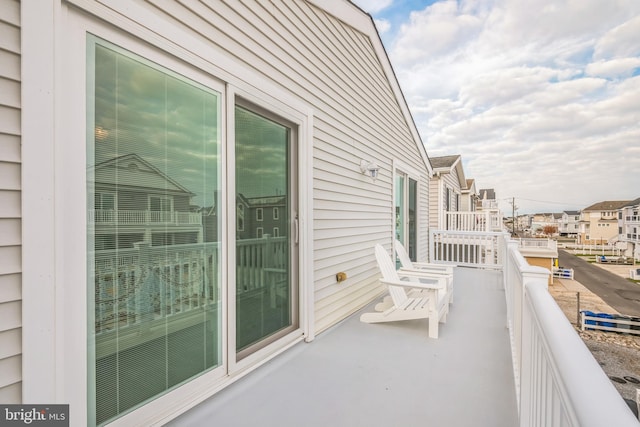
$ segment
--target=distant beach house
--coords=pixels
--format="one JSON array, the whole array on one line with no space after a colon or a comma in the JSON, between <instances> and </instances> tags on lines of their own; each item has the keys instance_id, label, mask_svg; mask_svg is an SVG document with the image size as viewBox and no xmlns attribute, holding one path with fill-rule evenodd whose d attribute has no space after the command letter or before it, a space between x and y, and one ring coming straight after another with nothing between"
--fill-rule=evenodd
<instances>
[{"instance_id":1,"label":"distant beach house","mask_svg":"<svg viewBox=\"0 0 640 427\"><path fill-rule=\"evenodd\" d=\"M490 188L491 189L479 189L479 198L477 202L477 210L498 210L498 202L496 198L495 190Z\"/></svg>"},{"instance_id":2,"label":"distant beach house","mask_svg":"<svg viewBox=\"0 0 640 427\"><path fill-rule=\"evenodd\" d=\"M619 236L618 247L623 249L626 256L631 257L635 257L635 259L640 260L640 198L638 198L625 204L625 205L618 210L618 228Z\"/></svg>"},{"instance_id":3,"label":"distant beach house","mask_svg":"<svg viewBox=\"0 0 640 427\"><path fill-rule=\"evenodd\" d=\"M477 189L475 179L466 179L466 188L461 189L461 203L460 210L469 212L476 211L477 207L477 203L479 199L479 194Z\"/></svg>"},{"instance_id":4,"label":"distant beach house","mask_svg":"<svg viewBox=\"0 0 640 427\"><path fill-rule=\"evenodd\" d=\"M573 237L578 237L579 227L580 211L575 211L563 211L560 219L558 225L558 231L560 236Z\"/></svg>"},{"instance_id":5,"label":"distant beach house","mask_svg":"<svg viewBox=\"0 0 640 427\"><path fill-rule=\"evenodd\" d=\"M542 232L545 227L556 227L557 229L558 223L556 217L553 213L536 213L532 215L531 227L532 231L537 232Z\"/></svg>"},{"instance_id":6,"label":"distant beach house","mask_svg":"<svg viewBox=\"0 0 640 427\"><path fill-rule=\"evenodd\" d=\"M618 224L618 210L622 208L630 202L628 201L602 201L589 206L581 210L579 222L578 244L588 244L605 245L613 243L617 240L619 235Z\"/></svg>"},{"instance_id":7,"label":"distant beach house","mask_svg":"<svg viewBox=\"0 0 640 427\"><path fill-rule=\"evenodd\" d=\"M434 177L431 181L430 186L431 197L430 200L430 227L440 229L446 229L448 219L445 214L447 212L457 212L462 210L462 192L467 190L467 180L465 177L462 163L462 159L460 155L448 155L450 156L430 157L434 172Z\"/></svg>"},{"instance_id":8,"label":"distant beach house","mask_svg":"<svg viewBox=\"0 0 640 427\"><path fill-rule=\"evenodd\" d=\"M9 1L0 10L2 40L0 78L0 255L0 294L1 402L65 402L73 408L72 426L117 422L143 425L164 422L235 381L299 341L308 340L365 306L382 292L372 248L377 242L390 249L395 238L405 243L414 259L428 258L430 176L434 173L371 17L348 1L244 2L120 2L56 1L45 2ZM441 208L456 207L466 180L454 164L452 183ZM346 272L347 279L338 283L336 273Z\"/></svg>"}]
</instances>

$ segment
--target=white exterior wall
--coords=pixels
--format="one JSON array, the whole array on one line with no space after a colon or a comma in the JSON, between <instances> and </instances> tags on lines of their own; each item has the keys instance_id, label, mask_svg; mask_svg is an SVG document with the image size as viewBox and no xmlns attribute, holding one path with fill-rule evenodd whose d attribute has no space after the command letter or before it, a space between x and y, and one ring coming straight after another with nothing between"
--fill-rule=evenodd
<instances>
[{"instance_id":1,"label":"white exterior wall","mask_svg":"<svg viewBox=\"0 0 640 427\"><path fill-rule=\"evenodd\" d=\"M434 175L430 182L429 186L430 194L428 216L429 224L430 229L439 229L440 201L442 197L441 193L442 183L442 179L439 177Z\"/></svg>"},{"instance_id":2,"label":"white exterior wall","mask_svg":"<svg viewBox=\"0 0 640 427\"><path fill-rule=\"evenodd\" d=\"M148 1L158 9L154 11L170 24L195 23L191 29L196 37L206 38L205 42L221 48L243 67L262 74L280 89L309 104L314 112L313 146L314 257L315 323L316 331L322 331L363 306L380 292L373 253L374 244L380 242L391 248L393 216L392 200L393 180L392 162L395 158L424 173L419 182L421 209L427 209L428 191L427 169L401 108L368 36L309 3L284 1L271 3L229 1L210 8L201 5L192 11L182 6L154 0ZM381 167L379 177L375 182L360 173L359 165L362 159L374 161ZM427 224L420 223L420 256L426 257L428 233ZM339 272L347 272L348 280L338 284L334 276ZM355 7L342 2L331 2L349 8ZM206 22L195 15L194 11L202 14Z\"/></svg>"},{"instance_id":3,"label":"white exterior wall","mask_svg":"<svg viewBox=\"0 0 640 427\"><path fill-rule=\"evenodd\" d=\"M312 248L312 282L300 285L311 290L313 303L312 330L317 333L333 325L369 302L381 293L373 250L374 243L382 243L390 250L393 240L393 164L401 164L419 173L418 257L426 260L428 244L429 173L424 150L420 143L370 18L349 2L341 0L317 2L324 10L304 1L247 1L190 2L188 7L181 3L150 0L146 2L70 0L62 3L49 3L57 19L47 21L49 35L64 35L63 21L81 9L82 14L119 33L119 37L141 37L171 55L178 51L180 59L195 58L198 68L218 80L261 94L264 99L285 97L312 112L312 128L300 140L312 146L313 167L299 170L312 178L313 208L312 241L302 242ZM0 354L5 355L11 375L0 372L16 397L20 395L20 213L20 122L19 105L4 107L10 100L1 99L3 105L0 110L1 135L0 146L0 231L10 230L0 235L0 336ZM29 314L62 320L67 314L56 310L46 297L35 298L35 273L30 273L31 279L23 279L31 302ZM54 90L61 83L52 76L59 57L45 57L50 70L26 70L27 75L42 74ZM363 158L381 166L376 182L361 173L360 162ZM71 363L63 354L62 331L47 334L59 351L57 366ZM37 383L34 367L39 355L31 351L24 381L25 386ZM82 250L64 253L64 266L83 263ZM5 32L20 40L19 26L0 23L3 31L0 43L7 43ZM57 232L50 231L50 239L60 238L62 220L46 214ZM48 142L45 138L28 138L32 161L38 145ZM42 396L63 393L61 385L49 382ZM61 292L50 283L68 273L60 268L53 280L48 276L47 292ZM33 231L23 239L32 248L29 257L32 266L35 261ZM23 186L31 190L27 206L33 205L36 191L33 184ZM11 76L14 92L19 93L19 72ZM59 250L65 245L48 241L45 250ZM71 74L83 75L79 61L75 61ZM82 346L83 339L68 334L65 339ZM344 271L349 278L338 285L335 275ZM33 109L37 97L30 93L28 108ZM37 213L31 208L28 217L33 226ZM74 169L68 174L80 178L84 171ZM47 161L55 173L49 144ZM55 204L41 197L53 213ZM344 21L325 11L338 11ZM74 211L72 216L82 217L85 212ZM54 363L40 369L48 373ZM40 315L37 308L46 308L47 313ZM37 335L29 335L30 342L36 341ZM77 44L84 43L81 38L73 41ZM55 102L62 103L62 95Z\"/></svg>"},{"instance_id":4,"label":"white exterior wall","mask_svg":"<svg viewBox=\"0 0 640 427\"><path fill-rule=\"evenodd\" d=\"M21 146L21 137L20 110L21 106L20 35L20 3L16 0L4 0L0 7L0 403L21 403L21 335L22 331L21 306Z\"/></svg>"},{"instance_id":5,"label":"white exterior wall","mask_svg":"<svg viewBox=\"0 0 640 427\"><path fill-rule=\"evenodd\" d=\"M424 173L420 181L420 199L423 209L428 198L427 174L425 164L386 75L368 37L350 25L307 3L285 1L268 3L231 1L211 9L198 9L212 25L200 21L189 9L175 5L164 18L177 25L176 19L182 22L196 22L201 26L193 30L207 35L207 42L219 45L245 67L262 74L281 89L309 104L314 113L313 146L314 259L315 325L316 332L324 330L360 308L380 293L373 253L373 245L379 242L391 247L393 218L392 197L393 184L392 161L397 159ZM362 159L376 162L380 167L380 174L375 182L360 173L359 165ZM426 257L427 230L421 223L420 245ZM338 284L335 277L337 272L347 272L348 280ZM150 0L160 8L166 8L167 2Z\"/></svg>"}]
</instances>

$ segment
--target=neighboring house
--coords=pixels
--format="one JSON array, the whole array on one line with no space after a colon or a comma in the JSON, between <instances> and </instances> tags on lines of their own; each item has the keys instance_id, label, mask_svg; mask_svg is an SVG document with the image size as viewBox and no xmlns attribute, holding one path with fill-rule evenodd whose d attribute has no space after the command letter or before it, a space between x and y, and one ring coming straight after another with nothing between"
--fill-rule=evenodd
<instances>
[{"instance_id":1,"label":"neighboring house","mask_svg":"<svg viewBox=\"0 0 640 427\"><path fill-rule=\"evenodd\" d=\"M498 202L496 198L496 194L494 189L479 189L479 197L476 203L476 211L486 211L497 212L499 211Z\"/></svg>"},{"instance_id":2,"label":"neighboring house","mask_svg":"<svg viewBox=\"0 0 640 427\"><path fill-rule=\"evenodd\" d=\"M262 238L268 235L276 238L281 236L281 230L286 230L287 226L285 215L280 214L286 210L286 196L276 196L252 198L247 198L239 194L237 200L236 230L239 237L243 239Z\"/></svg>"},{"instance_id":3,"label":"neighboring house","mask_svg":"<svg viewBox=\"0 0 640 427\"><path fill-rule=\"evenodd\" d=\"M394 237L404 241L415 260L428 258L430 163L371 17L348 1L291 1L129 2L54 0L48 2L8 1L0 9L0 85L0 349L0 402L70 403L72 426L111 423L146 425L166 422L302 340L308 341L374 300L382 292L372 246L380 242L390 251ZM458 207L465 180L457 155L442 171L437 212ZM271 238L259 240L258 220ZM337 283L336 273L345 272L347 280Z\"/></svg>"},{"instance_id":4,"label":"neighboring house","mask_svg":"<svg viewBox=\"0 0 640 427\"><path fill-rule=\"evenodd\" d=\"M569 237L577 237L579 232L579 227L580 211L563 211L561 215L562 215L558 223L558 231L560 236Z\"/></svg>"},{"instance_id":5,"label":"neighboring house","mask_svg":"<svg viewBox=\"0 0 640 427\"><path fill-rule=\"evenodd\" d=\"M430 184L430 194L429 219L430 227L434 229L446 229L450 226L447 224L448 218L445 214L447 212L457 212L463 210L461 204L463 190L467 190L467 181L464 174L462 162L460 154L438 157L430 157L431 164L434 172L434 176Z\"/></svg>"},{"instance_id":6,"label":"neighboring house","mask_svg":"<svg viewBox=\"0 0 640 427\"><path fill-rule=\"evenodd\" d=\"M531 230L536 233L542 233L545 227L556 227L557 229L558 223L556 217L553 213L535 213L532 217L531 226Z\"/></svg>"},{"instance_id":7,"label":"neighboring house","mask_svg":"<svg viewBox=\"0 0 640 427\"><path fill-rule=\"evenodd\" d=\"M516 229L518 230L525 231L529 231L531 230L532 220L533 216L528 214L524 214L522 215L518 215L516 218Z\"/></svg>"},{"instance_id":8,"label":"neighboring house","mask_svg":"<svg viewBox=\"0 0 640 427\"><path fill-rule=\"evenodd\" d=\"M633 257L637 260L640 260L640 198L638 198L625 204L625 205L618 210L618 226L619 240L618 245L623 249L626 256Z\"/></svg>"},{"instance_id":9,"label":"neighboring house","mask_svg":"<svg viewBox=\"0 0 640 427\"><path fill-rule=\"evenodd\" d=\"M476 211L477 207L477 203L479 199L479 196L474 179L466 179L466 188L461 188L461 203L460 210L466 212L471 212Z\"/></svg>"},{"instance_id":10,"label":"neighboring house","mask_svg":"<svg viewBox=\"0 0 640 427\"><path fill-rule=\"evenodd\" d=\"M618 210L622 208L630 202L628 201L602 201L594 204L581 210L579 224L578 244L592 244L603 245L610 244L617 240L619 235L618 224Z\"/></svg>"}]
</instances>

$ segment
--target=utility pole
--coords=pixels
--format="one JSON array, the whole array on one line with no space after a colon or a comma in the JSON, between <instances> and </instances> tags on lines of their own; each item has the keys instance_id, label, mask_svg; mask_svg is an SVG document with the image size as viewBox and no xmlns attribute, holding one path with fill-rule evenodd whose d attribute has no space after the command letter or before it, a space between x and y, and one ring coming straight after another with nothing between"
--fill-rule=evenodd
<instances>
[{"instance_id":1,"label":"utility pole","mask_svg":"<svg viewBox=\"0 0 640 427\"><path fill-rule=\"evenodd\" d=\"M512 202L511 200L512 208L512 235L515 235L515 225L516 223L515 212L518 207L515 204L515 197L512 197Z\"/></svg>"}]
</instances>

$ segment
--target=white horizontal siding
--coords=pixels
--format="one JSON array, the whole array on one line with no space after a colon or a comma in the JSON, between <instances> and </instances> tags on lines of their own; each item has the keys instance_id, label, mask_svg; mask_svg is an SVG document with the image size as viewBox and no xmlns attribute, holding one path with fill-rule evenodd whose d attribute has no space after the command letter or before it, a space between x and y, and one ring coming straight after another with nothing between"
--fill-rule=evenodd
<instances>
[{"instance_id":1,"label":"white horizontal siding","mask_svg":"<svg viewBox=\"0 0 640 427\"><path fill-rule=\"evenodd\" d=\"M428 261L428 248L429 244L428 240L429 230L429 206L430 184L422 182L419 187L418 210L418 234L423 237L418 239L418 250L417 254L419 262L424 262Z\"/></svg>"},{"instance_id":2,"label":"white horizontal siding","mask_svg":"<svg viewBox=\"0 0 640 427\"><path fill-rule=\"evenodd\" d=\"M0 49L0 76L3 76L4 78L16 81L20 80L20 72L21 68L20 63L20 55L14 52L6 51Z\"/></svg>"},{"instance_id":3,"label":"white horizontal siding","mask_svg":"<svg viewBox=\"0 0 640 427\"><path fill-rule=\"evenodd\" d=\"M20 183L21 179L21 175L20 166L18 163L0 161L0 188L3 190L20 190L21 186Z\"/></svg>"},{"instance_id":4,"label":"white horizontal siding","mask_svg":"<svg viewBox=\"0 0 640 427\"><path fill-rule=\"evenodd\" d=\"M21 383L19 382L5 387L0 389L0 401L6 404L20 404L22 401L21 395L22 391Z\"/></svg>"},{"instance_id":5,"label":"white horizontal siding","mask_svg":"<svg viewBox=\"0 0 640 427\"><path fill-rule=\"evenodd\" d=\"M11 106L4 105L3 102L4 94L0 91L0 117L2 118L0 121L0 134L16 135L20 135L20 122L21 118L19 109ZM2 25L0 22L0 27Z\"/></svg>"},{"instance_id":6,"label":"white horizontal siding","mask_svg":"<svg viewBox=\"0 0 640 427\"><path fill-rule=\"evenodd\" d=\"M0 360L10 357L16 356L21 353L21 329L10 329L12 330L4 331L0 332L0 340L7 345L0 347Z\"/></svg>"},{"instance_id":7,"label":"white horizontal siding","mask_svg":"<svg viewBox=\"0 0 640 427\"><path fill-rule=\"evenodd\" d=\"M20 30L18 26L11 22L7 22L12 18L4 19L6 12L13 13L13 8L5 8L5 3L10 4L17 3L10 0L6 2L3 2L2 8L2 17L0 17L0 49L15 53L19 53L20 49Z\"/></svg>"},{"instance_id":8,"label":"white horizontal siding","mask_svg":"<svg viewBox=\"0 0 640 427\"><path fill-rule=\"evenodd\" d=\"M20 137L16 135L0 134L0 158L8 162L20 162L21 156Z\"/></svg>"},{"instance_id":9,"label":"white horizontal siding","mask_svg":"<svg viewBox=\"0 0 640 427\"><path fill-rule=\"evenodd\" d=\"M16 0L3 0L0 9L0 403L21 403L21 333L22 329L21 296L21 204L20 192L21 188L20 143L21 126L20 121L21 94L20 79L20 3Z\"/></svg>"},{"instance_id":10,"label":"white horizontal siding","mask_svg":"<svg viewBox=\"0 0 640 427\"><path fill-rule=\"evenodd\" d=\"M3 303L12 301L16 301L21 299L21 285L20 274L16 273L12 274L8 274L0 275L0 303Z\"/></svg>"},{"instance_id":11,"label":"white horizontal siding","mask_svg":"<svg viewBox=\"0 0 640 427\"><path fill-rule=\"evenodd\" d=\"M16 218L20 217L21 208L20 201L20 191L10 191L4 190L0 188L0 218Z\"/></svg>"},{"instance_id":12,"label":"white horizontal siding","mask_svg":"<svg viewBox=\"0 0 640 427\"><path fill-rule=\"evenodd\" d=\"M2 101L3 105L16 108L20 107L20 83L6 78L0 78L0 93L2 93Z\"/></svg>"},{"instance_id":13,"label":"white horizontal siding","mask_svg":"<svg viewBox=\"0 0 640 427\"><path fill-rule=\"evenodd\" d=\"M9 301L11 302L0 303L0 322L1 326L0 331L7 331L12 329L21 327L21 306L20 301Z\"/></svg>"},{"instance_id":14,"label":"white horizontal siding","mask_svg":"<svg viewBox=\"0 0 640 427\"><path fill-rule=\"evenodd\" d=\"M428 184L425 164L411 128L380 61L369 37L342 21L305 1L278 0L178 1L147 0L144 5L151 14L134 16L122 4L101 0L110 13L120 13L161 36L164 32L161 28L178 29L205 49L195 53L215 65L225 63L223 73L244 81L245 86L263 90L261 82L268 81L269 86L306 104L313 112L314 281L316 330L323 330L364 305L380 292L373 250L374 243L383 243L390 247L393 236L393 161L397 160L424 173L421 189L422 208L427 210ZM369 160L381 165L380 176L375 182L360 173L360 160ZM426 251L427 222L420 226L420 247ZM341 271L347 272L348 280L337 285L334 274ZM353 7L345 2L346 10Z\"/></svg>"},{"instance_id":15,"label":"white horizontal siding","mask_svg":"<svg viewBox=\"0 0 640 427\"><path fill-rule=\"evenodd\" d=\"M15 218L0 218L0 241L4 245L21 245L21 223L19 219Z\"/></svg>"},{"instance_id":16,"label":"white horizontal siding","mask_svg":"<svg viewBox=\"0 0 640 427\"><path fill-rule=\"evenodd\" d=\"M0 359L0 389L4 387L19 383L21 380L21 357L18 355L9 357Z\"/></svg>"},{"instance_id":17,"label":"white horizontal siding","mask_svg":"<svg viewBox=\"0 0 640 427\"><path fill-rule=\"evenodd\" d=\"M429 206L429 225L431 229L439 229L439 211L440 201L444 196L441 194L440 187L441 178L434 177L430 182L429 188L430 192L430 197L428 202Z\"/></svg>"}]
</instances>

